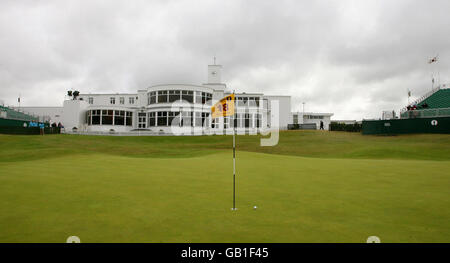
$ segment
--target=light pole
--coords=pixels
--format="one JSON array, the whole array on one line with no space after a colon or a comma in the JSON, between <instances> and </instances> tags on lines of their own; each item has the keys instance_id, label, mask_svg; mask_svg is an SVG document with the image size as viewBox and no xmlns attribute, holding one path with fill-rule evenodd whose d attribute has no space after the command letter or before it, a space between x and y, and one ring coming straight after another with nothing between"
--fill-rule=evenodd
<instances>
[{"instance_id":1,"label":"light pole","mask_svg":"<svg viewBox=\"0 0 450 263\"><path fill-rule=\"evenodd\" d=\"M307 103L303 102L302 103L302 125L304 123L304 119L305 109L305 104Z\"/></svg>"}]
</instances>

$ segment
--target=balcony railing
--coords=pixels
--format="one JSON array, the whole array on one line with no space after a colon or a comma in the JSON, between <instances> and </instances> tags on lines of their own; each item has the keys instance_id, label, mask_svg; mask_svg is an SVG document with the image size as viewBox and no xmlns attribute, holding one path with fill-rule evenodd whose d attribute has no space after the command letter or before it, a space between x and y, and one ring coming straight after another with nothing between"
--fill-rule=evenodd
<instances>
[{"instance_id":1,"label":"balcony railing","mask_svg":"<svg viewBox=\"0 0 450 263\"><path fill-rule=\"evenodd\" d=\"M414 110L406 111L401 113L401 118L403 119L416 118L422 118L443 117L450 117L450 108L438 108L434 109L430 109Z\"/></svg>"}]
</instances>

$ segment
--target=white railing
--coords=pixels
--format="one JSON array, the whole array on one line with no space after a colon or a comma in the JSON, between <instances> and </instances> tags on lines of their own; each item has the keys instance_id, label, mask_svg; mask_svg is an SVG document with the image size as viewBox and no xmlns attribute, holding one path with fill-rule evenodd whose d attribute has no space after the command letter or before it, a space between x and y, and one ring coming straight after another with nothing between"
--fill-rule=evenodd
<instances>
[{"instance_id":1,"label":"white railing","mask_svg":"<svg viewBox=\"0 0 450 263\"><path fill-rule=\"evenodd\" d=\"M425 94L408 105L416 105L423 101L432 95L436 92L440 90L440 86L438 86ZM400 113L403 113L407 111L407 107L405 107L400 110Z\"/></svg>"},{"instance_id":2,"label":"white railing","mask_svg":"<svg viewBox=\"0 0 450 263\"><path fill-rule=\"evenodd\" d=\"M406 111L401 113L401 118L403 119L416 118L422 118L443 117L450 117L450 108L437 108L433 109L428 109L414 110Z\"/></svg>"}]
</instances>

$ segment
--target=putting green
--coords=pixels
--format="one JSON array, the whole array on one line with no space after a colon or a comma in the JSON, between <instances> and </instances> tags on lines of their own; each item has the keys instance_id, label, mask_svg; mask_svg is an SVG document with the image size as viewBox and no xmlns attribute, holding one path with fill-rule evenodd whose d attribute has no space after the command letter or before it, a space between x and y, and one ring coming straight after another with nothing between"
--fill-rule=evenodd
<instances>
[{"instance_id":1,"label":"putting green","mask_svg":"<svg viewBox=\"0 0 450 263\"><path fill-rule=\"evenodd\" d=\"M370 236L379 236L382 242L450 242L450 161L383 159L339 159L303 157L238 151L237 170L237 211L230 211L232 204L232 167L231 150L205 150L207 154L175 158L136 158L93 151L80 153L76 151L51 158L34 157L24 161L17 160L0 162L0 242L64 242L71 235L79 236L82 242L364 242ZM3 148L2 156L7 156L7 150ZM12 154L15 148L10 145Z\"/></svg>"}]
</instances>

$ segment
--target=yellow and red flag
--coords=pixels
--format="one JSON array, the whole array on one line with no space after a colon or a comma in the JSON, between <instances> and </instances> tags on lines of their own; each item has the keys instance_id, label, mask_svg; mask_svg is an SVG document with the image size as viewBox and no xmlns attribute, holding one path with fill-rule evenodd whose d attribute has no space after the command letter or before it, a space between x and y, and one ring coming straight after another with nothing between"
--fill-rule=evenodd
<instances>
[{"instance_id":1,"label":"yellow and red flag","mask_svg":"<svg viewBox=\"0 0 450 263\"><path fill-rule=\"evenodd\" d=\"M235 111L235 96L234 94L230 94L222 99L213 106L211 108L211 114L212 118L214 118L228 116L234 115Z\"/></svg>"}]
</instances>

